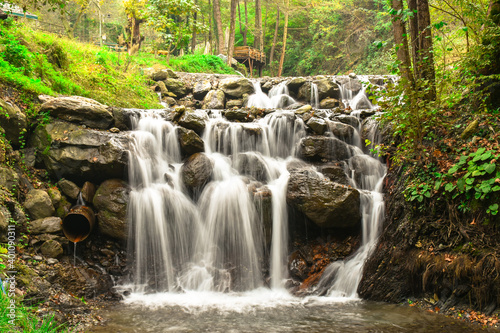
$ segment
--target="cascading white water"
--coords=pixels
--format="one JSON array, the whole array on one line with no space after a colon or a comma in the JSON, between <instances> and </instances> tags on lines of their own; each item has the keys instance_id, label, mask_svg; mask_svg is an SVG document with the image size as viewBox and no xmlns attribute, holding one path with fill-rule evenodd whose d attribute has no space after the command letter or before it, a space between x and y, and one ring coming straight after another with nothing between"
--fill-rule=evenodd
<instances>
[{"instance_id":1,"label":"cascading white water","mask_svg":"<svg viewBox=\"0 0 500 333\"><path fill-rule=\"evenodd\" d=\"M286 195L289 174L287 167L296 154L298 143L307 134L303 120L291 111L279 110L251 123L233 123L224 118L222 111L211 110L204 131L205 154L212 164L212 176L201 192L192 197L182 181L183 162L176 125L164 120L160 111L144 111L133 119L134 139L130 153L129 177L131 188L129 210L129 255L133 266L134 292L175 292L180 291L217 292L253 290L264 286L263 267L269 264L270 287L275 290L283 289L288 275L288 218ZM352 185L360 189L363 227L363 244L351 260L330 265L321 283L328 288L331 295L354 296L361 276L363 263L374 248L383 215L383 204L380 185L386 168L376 159L363 153L359 137L360 129L344 124L345 135L338 136L352 156L345 168L352 170ZM268 263L262 262L266 252L266 227L256 204L256 193L266 191L271 194L272 222L271 240ZM284 83L272 93L274 97L286 92Z\"/></svg>"},{"instance_id":2,"label":"cascading white water","mask_svg":"<svg viewBox=\"0 0 500 333\"><path fill-rule=\"evenodd\" d=\"M313 81L311 84L311 91L310 102L312 107L317 109L318 107L319 109L319 97L318 86Z\"/></svg>"},{"instance_id":3,"label":"cascading white water","mask_svg":"<svg viewBox=\"0 0 500 333\"><path fill-rule=\"evenodd\" d=\"M293 157L298 140L305 135L305 127L302 120L295 118L293 112L280 111L269 115L252 124L231 123L214 110L207 124L203 138L205 143L205 153L213 165L213 175L196 202L192 201L181 180L181 155L175 126L163 120L158 113L143 113L134 120L134 141L130 156L130 183L132 187L129 206L130 228L129 253L134 264L134 290L138 292L187 290L206 291L252 290L262 286L263 228L248 188L248 177L238 171L243 163L243 157L254 156L262 163L268 188L272 195L273 229L271 252L271 288L282 288L286 277L287 233L286 187L289 174L286 168L287 160Z\"/></svg>"},{"instance_id":4,"label":"cascading white water","mask_svg":"<svg viewBox=\"0 0 500 333\"><path fill-rule=\"evenodd\" d=\"M341 99L345 106L350 108L351 110L368 109L373 109L374 107L366 94L366 86L363 84L361 84L352 78L350 77L344 77L344 83L337 83L339 87ZM359 78L362 82L363 80L367 81L367 77L359 76ZM359 86L359 90L353 88ZM355 93L352 92L355 91Z\"/></svg>"},{"instance_id":5,"label":"cascading white water","mask_svg":"<svg viewBox=\"0 0 500 333\"><path fill-rule=\"evenodd\" d=\"M384 217L384 204L382 191L383 181L386 171L386 167L377 159L369 155L364 154L360 146L352 149L353 155L349 160L349 167L352 171L352 181L355 187L360 190L362 225L362 242L360 247L353 256L343 261L336 261L327 266L318 284L318 290L327 289L326 294L333 297L340 297L357 298L357 288L362 277L363 269L364 264L375 248ZM378 142L377 131L371 131L369 139L374 142ZM359 132L354 135L359 137Z\"/></svg>"},{"instance_id":6,"label":"cascading white water","mask_svg":"<svg viewBox=\"0 0 500 333\"><path fill-rule=\"evenodd\" d=\"M265 108L274 108L279 109L284 108L292 104L296 101L290 96L286 80L273 87L269 92L269 96L262 92L260 82L254 81L253 83L255 91L254 94L250 95L247 104L248 107Z\"/></svg>"}]
</instances>

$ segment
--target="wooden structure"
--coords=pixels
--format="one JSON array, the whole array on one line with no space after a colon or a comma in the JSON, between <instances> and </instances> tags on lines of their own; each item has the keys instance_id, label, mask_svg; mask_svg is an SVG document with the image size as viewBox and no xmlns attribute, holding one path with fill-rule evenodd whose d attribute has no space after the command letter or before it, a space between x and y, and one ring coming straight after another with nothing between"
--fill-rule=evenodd
<instances>
[{"instance_id":1,"label":"wooden structure","mask_svg":"<svg viewBox=\"0 0 500 333\"><path fill-rule=\"evenodd\" d=\"M234 49L233 58L235 59L249 68L250 75L252 76L253 70L255 68L257 68L259 72L259 76L262 76L262 69L266 62L266 57L265 53L258 50L249 46L236 46Z\"/></svg>"}]
</instances>

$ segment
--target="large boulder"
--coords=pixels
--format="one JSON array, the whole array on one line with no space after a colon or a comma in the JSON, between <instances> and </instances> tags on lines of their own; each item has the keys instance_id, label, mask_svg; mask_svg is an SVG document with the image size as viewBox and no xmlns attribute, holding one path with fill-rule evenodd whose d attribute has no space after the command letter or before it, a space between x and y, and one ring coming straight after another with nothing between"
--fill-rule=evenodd
<instances>
[{"instance_id":1,"label":"large boulder","mask_svg":"<svg viewBox=\"0 0 500 333\"><path fill-rule=\"evenodd\" d=\"M57 233L62 231L62 222L61 218L57 217L47 217L45 218L39 219L32 221L29 225L29 232L32 234Z\"/></svg>"},{"instance_id":2,"label":"large boulder","mask_svg":"<svg viewBox=\"0 0 500 333\"><path fill-rule=\"evenodd\" d=\"M338 184L321 178L313 171L306 169L296 170L291 172L287 189L287 203L296 208L318 226L324 228L342 228L357 227L360 223L361 219L360 208L360 195L358 191L351 187Z\"/></svg>"},{"instance_id":3,"label":"large boulder","mask_svg":"<svg viewBox=\"0 0 500 333\"><path fill-rule=\"evenodd\" d=\"M190 88L186 85L186 83L178 79L172 78L167 78L164 82L167 89L174 94L179 98L185 96L190 92Z\"/></svg>"},{"instance_id":4,"label":"large boulder","mask_svg":"<svg viewBox=\"0 0 500 333\"><path fill-rule=\"evenodd\" d=\"M45 167L54 177L59 179L64 177L79 183L86 181L99 182L111 178L123 178L127 160L127 152L129 141L128 135L121 133L115 133L93 130L62 121L56 120L44 126L38 126L32 138L31 145L36 148L38 161L44 163Z\"/></svg>"},{"instance_id":5,"label":"large boulder","mask_svg":"<svg viewBox=\"0 0 500 333\"><path fill-rule=\"evenodd\" d=\"M356 131L355 128L350 125L340 122L332 121L328 121L328 126L333 135L338 138L351 142L353 139L354 135Z\"/></svg>"},{"instance_id":6,"label":"large boulder","mask_svg":"<svg viewBox=\"0 0 500 333\"><path fill-rule=\"evenodd\" d=\"M313 130L316 134L323 135L327 129L327 124L325 120L317 117L312 116L307 122L307 126Z\"/></svg>"},{"instance_id":7,"label":"large boulder","mask_svg":"<svg viewBox=\"0 0 500 333\"><path fill-rule=\"evenodd\" d=\"M111 179L105 181L99 186L93 199L94 206L97 210L97 220L99 232L110 237L120 240L127 240L127 229L126 216L129 191L129 187L123 180L117 179Z\"/></svg>"},{"instance_id":8,"label":"large boulder","mask_svg":"<svg viewBox=\"0 0 500 333\"><path fill-rule=\"evenodd\" d=\"M55 209L53 205L50 197L47 192L38 189L34 189L29 191L24 202L24 206L28 213L30 217L34 220L40 219L52 216L55 212Z\"/></svg>"},{"instance_id":9,"label":"large boulder","mask_svg":"<svg viewBox=\"0 0 500 333\"><path fill-rule=\"evenodd\" d=\"M179 125L180 125L188 129L194 130L197 134L201 135L205 127L206 123L209 119L207 113L201 110L186 110L183 114L179 121Z\"/></svg>"},{"instance_id":10,"label":"large boulder","mask_svg":"<svg viewBox=\"0 0 500 333\"><path fill-rule=\"evenodd\" d=\"M18 190L19 184L19 177L17 173L12 169L8 167L0 166L0 187L3 187L14 194L16 194Z\"/></svg>"},{"instance_id":11,"label":"large boulder","mask_svg":"<svg viewBox=\"0 0 500 333\"><path fill-rule=\"evenodd\" d=\"M249 79L241 77L236 78L230 78L222 80L219 85L220 89L228 96L232 98L238 99L243 97L243 94L253 94L255 90L253 84Z\"/></svg>"},{"instance_id":12,"label":"large boulder","mask_svg":"<svg viewBox=\"0 0 500 333\"><path fill-rule=\"evenodd\" d=\"M203 103L203 109L224 109L225 105L225 95L223 91L221 90L210 90L204 98Z\"/></svg>"},{"instance_id":13,"label":"large boulder","mask_svg":"<svg viewBox=\"0 0 500 333\"><path fill-rule=\"evenodd\" d=\"M231 121L250 122L254 120L254 118L251 114L250 112L240 109L229 109L224 114L226 118L227 119Z\"/></svg>"},{"instance_id":14,"label":"large boulder","mask_svg":"<svg viewBox=\"0 0 500 333\"><path fill-rule=\"evenodd\" d=\"M204 152L204 143L202 139L192 130L187 129L182 127L177 127L179 141L181 149L184 156L189 156L196 153Z\"/></svg>"},{"instance_id":15,"label":"large boulder","mask_svg":"<svg viewBox=\"0 0 500 333\"><path fill-rule=\"evenodd\" d=\"M144 70L145 74L147 74L152 80L157 81L163 81L169 78L177 79L178 75L170 69L162 69L156 70L152 68Z\"/></svg>"},{"instance_id":16,"label":"large boulder","mask_svg":"<svg viewBox=\"0 0 500 333\"><path fill-rule=\"evenodd\" d=\"M182 167L181 172L183 181L185 185L190 191L200 193L202 192L204 186L211 180L213 172L213 165L211 160L203 153L195 153L189 157Z\"/></svg>"},{"instance_id":17,"label":"large boulder","mask_svg":"<svg viewBox=\"0 0 500 333\"><path fill-rule=\"evenodd\" d=\"M199 100L202 100L212 88L212 83L208 80L201 80L203 81L198 81L194 86L193 91L193 97Z\"/></svg>"},{"instance_id":18,"label":"large boulder","mask_svg":"<svg viewBox=\"0 0 500 333\"><path fill-rule=\"evenodd\" d=\"M240 174L249 176L254 178L259 181L266 182L268 181L269 177L268 171L262 157L258 154L251 152L246 153L240 153L237 160L236 167Z\"/></svg>"},{"instance_id":19,"label":"large boulder","mask_svg":"<svg viewBox=\"0 0 500 333\"><path fill-rule=\"evenodd\" d=\"M108 107L94 100L78 96L71 96L69 97L60 97L51 99L41 105L40 112L49 112L51 116L57 118L71 122L80 124L99 129L107 129L113 124L113 113Z\"/></svg>"},{"instance_id":20,"label":"large boulder","mask_svg":"<svg viewBox=\"0 0 500 333\"><path fill-rule=\"evenodd\" d=\"M287 84L287 86L289 90L290 91L296 94L297 94L299 89L306 81L306 79L302 77L293 77Z\"/></svg>"},{"instance_id":21,"label":"large boulder","mask_svg":"<svg viewBox=\"0 0 500 333\"><path fill-rule=\"evenodd\" d=\"M320 109L332 109L338 107L340 107L340 103L338 99L332 98L326 98L320 101Z\"/></svg>"},{"instance_id":22,"label":"large boulder","mask_svg":"<svg viewBox=\"0 0 500 333\"><path fill-rule=\"evenodd\" d=\"M313 81L317 86L319 99L322 100L328 98L340 99L340 90L337 84L330 79L329 79L325 77L318 77L317 79Z\"/></svg>"},{"instance_id":23,"label":"large boulder","mask_svg":"<svg viewBox=\"0 0 500 333\"><path fill-rule=\"evenodd\" d=\"M0 98L0 125L5 131L5 136L7 140L9 140L14 147L19 147L22 138L26 132L28 123L26 115L14 104L6 102Z\"/></svg>"},{"instance_id":24,"label":"large boulder","mask_svg":"<svg viewBox=\"0 0 500 333\"><path fill-rule=\"evenodd\" d=\"M350 147L344 142L336 138L321 136L311 136L301 139L299 146L299 156L306 160L315 162L324 160L329 161L341 161L349 159L352 155Z\"/></svg>"}]
</instances>

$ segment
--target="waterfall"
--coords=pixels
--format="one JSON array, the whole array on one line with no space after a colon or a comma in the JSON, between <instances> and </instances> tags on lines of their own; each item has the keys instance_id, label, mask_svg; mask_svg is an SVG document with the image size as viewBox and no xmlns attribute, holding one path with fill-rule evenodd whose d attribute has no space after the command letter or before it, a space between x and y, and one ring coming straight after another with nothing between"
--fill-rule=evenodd
<instances>
[{"instance_id":1,"label":"waterfall","mask_svg":"<svg viewBox=\"0 0 500 333\"><path fill-rule=\"evenodd\" d=\"M220 110L209 110L203 133L204 149L203 157L211 169L210 176L198 192L193 193L184 182L183 174L186 163L179 141L179 126L165 120L161 110L140 111L132 117L132 142L129 154L129 180L131 189L128 209L129 231L128 253L133 283L132 291L136 293L179 292L235 292L255 290L267 285L265 272L269 266L269 287L274 290L283 290L288 276L288 227L287 188L290 175L287 167L298 161L296 157L300 140L308 135L304 121L292 111L278 110L250 123L229 122ZM350 172L351 184L360 191L362 220L362 245L350 259L329 264L318 286L332 296L355 297L364 263L376 244L383 215L382 179L385 173L385 166L376 158L364 153L359 134L362 128L355 117L350 125L326 119L331 134L345 145L348 158L344 169ZM264 94L257 81L255 85L256 93L249 98L249 104L268 105L276 97L288 95L286 83L279 84L270 91L271 99ZM270 200L270 218L266 221L258 204L264 192ZM375 127L370 123L368 132L373 143L377 142Z\"/></svg>"},{"instance_id":2,"label":"waterfall","mask_svg":"<svg viewBox=\"0 0 500 333\"><path fill-rule=\"evenodd\" d=\"M312 107L317 109L318 107L319 109L319 97L318 88L317 84L313 83L311 83L311 91L310 102Z\"/></svg>"},{"instance_id":3,"label":"waterfall","mask_svg":"<svg viewBox=\"0 0 500 333\"><path fill-rule=\"evenodd\" d=\"M273 87L269 92L269 96L262 92L261 86L259 81L255 81L253 82L255 93L250 96L249 97L247 105L249 107L264 108L272 108L281 109L286 107L292 104L296 101L290 96L286 80Z\"/></svg>"},{"instance_id":4,"label":"waterfall","mask_svg":"<svg viewBox=\"0 0 500 333\"><path fill-rule=\"evenodd\" d=\"M363 83L362 85L360 80L354 79L350 77L343 77L341 83L337 82L340 90L341 99L345 106L350 108L352 110L369 109L373 109L374 107L366 94L366 87ZM366 77L361 77L360 75L361 80L366 79Z\"/></svg>"},{"instance_id":5,"label":"waterfall","mask_svg":"<svg viewBox=\"0 0 500 333\"><path fill-rule=\"evenodd\" d=\"M349 258L343 261L337 261L332 263L327 266L318 284L317 289L320 293L325 293L332 297L340 297L357 298L357 288L361 280L363 271L363 267L370 254L374 251L381 229L382 223L384 219L384 204L382 191L383 181L386 171L386 167L377 159L369 155L364 154L361 147L357 146L354 150L354 154L349 160L349 167L352 171L352 180L354 187L360 190L360 196L361 202L360 207L362 219L362 240L360 248ZM370 141L379 143L379 138L376 131L370 130Z\"/></svg>"}]
</instances>

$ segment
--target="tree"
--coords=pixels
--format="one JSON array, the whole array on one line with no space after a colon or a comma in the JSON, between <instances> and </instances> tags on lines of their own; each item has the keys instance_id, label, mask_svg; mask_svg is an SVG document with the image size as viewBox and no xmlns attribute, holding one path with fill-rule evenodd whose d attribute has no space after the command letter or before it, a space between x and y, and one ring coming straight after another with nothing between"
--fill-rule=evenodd
<instances>
[{"instance_id":1,"label":"tree","mask_svg":"<svg viewBox=\"0 0 500 333\"><path fill-rule=\"evenodd\" d=\"M238 0L231 0L230 19L229 38L228 45L228 49L227 60L228 66L231 66L231 62L234 50L235 33L236 9Z\"/></svg>"},{"instance_id":2,"label":"tree","mask_svg":"<svg viewBox=\"0 0 500 333\"><path fill-rule=\"evenodd\" d=\"M65 5L65 10L61 10L60 14L61 16L61 21L64 27L66 34L69 38L74 38L74 32L84 13L86 13L90 5L95 1L89 0L77 0L69 2L74 6ZM75 6L77 9L76 19L71 19L72 14L71 10ZM95 2L99 7L101 2L96 0Z\"/></svg>"},{"instance_id":3,"label":"tree","mask_svg":"<svg viewBox=\"0 0 500 333\"><path fill-rule=\"evenodd\" d=\"M254 47L259 50L263 52L263 44L262 25L262 15L261 4L261 0L255 0L255 30Z\"/></svg>"},{"instance_id":4,"label":"tree","mask_svg":"<svg viewBox=\"0 0 500 333\"><path fill-rule=\"evenodd\" d=\"M392 10L393 20L392 18L394 40L398 62L398 66L402 77L409 83L413 83L413 75L411 71L411 60L410 60L408 44L406 28L402 17L403 9L403 0L392 0Z\"/></svg>"},{"instance_id":5,"label":"tree","mask_svg":"<svg viewBox=\"0 0 500 333\"><path fill-rule=\"evenodd\" d=\"M140 32L140 24L145 23L144 11L148 0L125 0L123 2L126 14L127 14L128 22L126 29L128 35L126 41L127 48L129 55L133 55L139 50L141 45L144 38Z\"/></svg>"},{"instance_id":6,"label":"tree","mask_svg":"<svg viewBox=\"0 0 500 333\"><path fill-rule=\"evenodd\" d=\"M194 13L200 10L193 0L172 0L168 1L160 0L149 0L145 12L148 24L158 33L159 37L157 47L161 46L167 50L167 59L177 49L181 49L188 46L189 42L189 36L194 32L198 33L205 29L203 24L198 21L193 20L189 22L188 18Z\"/></svg>"},{"instance_id":7,"label":"tree","mask_svg":"<svg viewBox=\"0 0 500 333\"><path fill-rule=\"evenodd\" d=\"M213 9L214 15L217 31L217 46L218 46L217 50L219 54L224 54L226 53L224 40L224 36L222 24L220 5L220 0L213 0Z\"/></svg>"},{"instance_id":8,"label":"tree","mask_svg":"<svg viewBox=\"0 0 500 333\"><path fill-rule=\"evenodd\" d=\"M280 10L278 5L276 6L277 10L277 16L275 25L275 29L273 39L272 45L270 53L269 65L271 66L271 72L273 76L273 64L275 48L277 40L278 34L279 25L280 15Z\"/></svg>"},{"instance_id":9,"label":"tree","mask_svg":"<svg viewBox=\"0 0 500 333\"><path fill-rule=\"evenodd\" d=\"M289 7L289 0L286 0L285 9L285 18L284 25L283 44L282 50L278 71L278 77L280 77L282 73L283 65L286 49L286 44L288 28Z\"/></svg>"}]
</instances>

